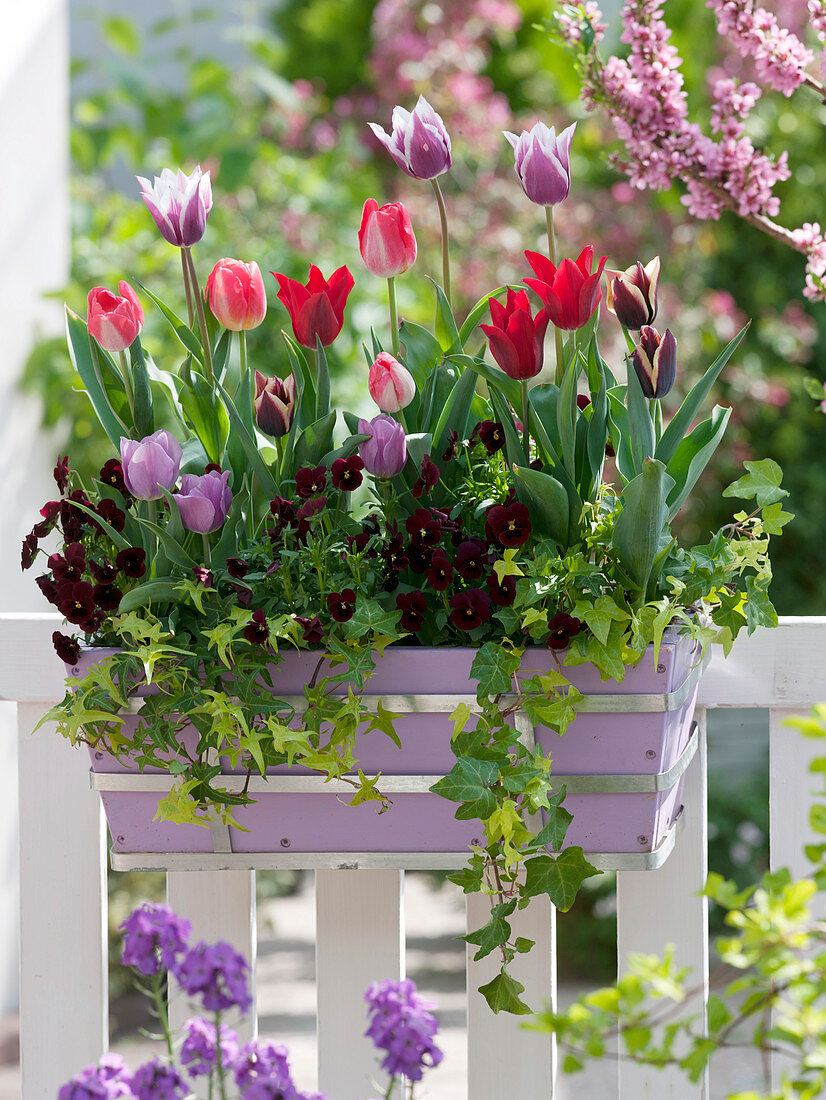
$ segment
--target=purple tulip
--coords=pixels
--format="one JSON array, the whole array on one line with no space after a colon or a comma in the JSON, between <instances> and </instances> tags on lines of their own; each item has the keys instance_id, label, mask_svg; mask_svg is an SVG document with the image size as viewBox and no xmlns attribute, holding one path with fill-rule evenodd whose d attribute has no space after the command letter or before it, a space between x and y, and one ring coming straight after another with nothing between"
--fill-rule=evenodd
<instances>
[{"instance_id":1,"label":"purple tulip","mask_svg":"<svg viewBox=\"0 0 826 1100\"><path fill-rule=\"evenodd\" d=\"M569 153L576 123L569 126L557 136L554 127L548 128L543 122L537 122L530 131L524 131L518 136L509 132L503 132L515 152L515 168L525 193L532 202L545 206L554 205L567 197L570 187Z\"/></svg>"},{"instance_id":2,"label":"purple tulip","mask_svg":"<svg viewBox=\"0 0 826 1100\"><path fill-rule=\"evenodd\" d=\"M144 177L136 176L143 189L141 194L162 235L169 243L179 247L188 247L197 243L203 237L207 219L212 206L212 194L209 170L203 174L199 164L188 177L180 168L177 173L167 168L163 169L160 177L155 177L153 183Z\"/></svg>"},{"instance_id":3,"label":"purple tulip","mask_svg":"<svg viewBox=\"0 0 826 1100\"><path fill-rule=\"evenodd\" d=\"M232 500L232 493L228 485L229 473L212 470L200 476L185 473L181 480L181 488L175 499L178 505L183 525L189 530L205 534L217 530L225 521L229 512Z\"/></svg>"},{"instance_id":4,"label":"purple tulip","mask_svg":"<svg viewBox=\"0 0 826 1100\"><path fill-rule=\"evenodd\" d=\"M120 441L121 462L126 487L134 497L144 500L156 500L162 498L164 489L171 490L178 478L183 448L168 431L160 430L138 441L122 437Z\"/></svg>"},{"instance_id":5,"label":"purple tulip","mask_svg":"<svg viewBox=\"0 0 826 1100\"><path fill-rule=\"evenodd\" d=\"M645 397L658 399L666 395L674 384L676 373L676 340L668 328L662 338L655 328L643 325L640 330L640 339L631 356L632 363L638 377Z\"/></svg>"},{"instance_id":6,"label":"purple tulip","mask_svg":"<svg viewBox=\"0 0 826 1100\"><path fill-rule=\"evenodd\" d=\"M381 414L368 421L360 419L358 423L358 434L369 434L371 438L361 443L357 449L367 471L376 478L391 478L400 473L404 466L407 458L405 432L401 425L389 415Z\"/></svg>"},{"instance_id":7,"label":"purple tulip","mask_svg":"<svg viewBox=\"0 0 826 1100\"><path fill-rule=\"evenodd\" d=\"M384 146L397 165L409 175L419 179L432 179L447 171L451 166L451 142L443 121L421 94L412 113L399 106L394 107L392 118L392 134L388 134L381 126L373 123L369 124L374 135Z\"/></svg>"},{"instance_id":8,"label":"purple tulip","mask_svg":"<svg viewBox=\"0 0 826 1100\"><path fill-rule=\"evenodd\" d=\"M256 370L255 375L256 391L253 404L257 426L266 434L277 439L288 433L292 423L295 410L296 392L295 379L292 373L283 380L276 376L269 379Z\"/></svg>"}]
</instances>

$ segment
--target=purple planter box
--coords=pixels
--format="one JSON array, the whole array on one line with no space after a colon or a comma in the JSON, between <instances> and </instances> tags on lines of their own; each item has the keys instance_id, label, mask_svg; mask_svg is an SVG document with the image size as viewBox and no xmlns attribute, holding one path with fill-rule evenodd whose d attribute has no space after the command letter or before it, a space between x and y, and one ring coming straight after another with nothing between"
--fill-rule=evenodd
<instances>
[{"instance_id":1,"label":"purple planter box","mask_svg":"<svg viewBox=\"0 0 826 1100\"><path fill-rule=\"evenodd\" d=\"M655 666L652 648L621 684L603 683L591 665L566 669L566 675L587 698L584 707L562 738L543 726L535 729L535 739L552 759L552 774L558 783L570 777L565 805L574 817L566 841L595 853L644 853L659 849L681 809L682 770L694 749L692 722L699 670L691 639L675 637L663 643ZM312 773L297 767L272 769L268 782L260 779L249 788L257 802L233 811L241 829L218 830L153 820L167 775L155 780L100 751L91 750L93 785L100 790L113 841L113 860L120 853L270 853L289 854L292 866L301 865L301 857L324 853L455 853L460 857L484 835L480 822L455 820L455 805L429 792L390 792L391 808L379 816L374 805L346 806L349 795L332 788L311 793L279 790L279 775L284 776L282 787ZM377 730L360 736L356 752L364 773L393 777L437 776L450 770L455 760L450 745L452 726L449 714L459 700L443 698L476 694L469 673L475 649L394 647L380 657L367 689L371 696L429 696L396 723L402 750ZM277 668L279 694L299 696L318 659L317 654L289 653ZM522 676L556 667L550 651L537 648L524 656ZM104 650L85 652L79 667L88 667ZM142 790L111 789L135 782ZM396 788L412 785L396 778Z\"/></svg>"}]
</instances>

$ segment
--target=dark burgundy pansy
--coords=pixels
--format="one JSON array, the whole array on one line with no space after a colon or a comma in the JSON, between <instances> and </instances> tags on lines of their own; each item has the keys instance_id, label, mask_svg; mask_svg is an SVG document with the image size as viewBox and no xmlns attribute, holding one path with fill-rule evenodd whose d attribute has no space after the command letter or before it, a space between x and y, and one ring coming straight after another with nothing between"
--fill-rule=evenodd
<instances>
[{"instance_id":1,"label":"dark burgundy pansy","mask_svg":"<svg viewBox=\"0 0 826 1100\"><path fill-rule=\"evenodd\" d=\"M295 477L296 487L296 495L305 500L324 491L327 483L327 466L321 465L314 468L306 466L298 470Z\"/></svg>"},{"instance_id":2,"label":"dark burgundy pansy","mask_svg":"<svg viewBox=\"0 0 826 1100\"><path fill-rule=\"evenodd\" d=\"M116 586L110 583L104 583L94 586L94 596L97 607L105 611L111 611L118 607L123 596L122 590Z\"/></svg>"},{"instance_id":3,"label":"dark burgundy pansy","mask_svg":"<svg viewBox=\"0 0 826 1100\"><path fill-rule=\"evenodd\" d=\"M43 595L50 603L56 605L58 597L57 594L57 586L49 574L44 574L36 578L35 582Z\"/></svg>"},{"instance_id":4,"label":"dark burgundy pansy","mask_svg":"<svg viewBox=\"0 0 826 1100\"><path fill-rule=\"evenodd\" d=\"M490 618L490 599L485 592L477 588L473 588L457 594L450 598L450 620L460 629L471 632Z\"/></svg>"},{"instance_id":5,"label":"dark burgundy pansy","mask_svg":"<svg viewBox=\"0 0 826 1100\"><path fill-rule=\"evenodd\" d=\"M245 608L249 608L251 604L253 595L252 591L244 585L238 584L233 584L232 587L236 593L238 603Z\"/></svg>"},{"instance_id":6,"label":"dark burgundy pansy","mask_svg":"<svg viewBox=\"0 0 826 1100\"><path fill-rule=\"evenodd\" d=\"M399 572L409 567L409 559L405 550L403 538L400 533L395 533L384 546L383 555L387 566L391 571Z\"/></svg>"},{"instance_id":7,"label":"dark burgundy pansy","mask_svg":"<svg viewBox=\"0 0 826 1100\"><path fill-rule=\"evenodd\" d=\"M58 657L66 664L72 666L77 664L80 656L80 646L78 641L55 630L52 635L52 641Z\"/></svg>"},{"instance_id":8,"label":"dark burgundy pansy","mask_svg":"<svg viewBox=\"0 0 826 1100\"><path fill-rule=\"evenodd\" d=\"M29 569L33 563L38 549L38 540L35 533L31 532L23 539L21 554L21 568L25 570Z\"/></svg>"},{"instance_id":9,"label":"dark burgundy pansy","mask_svg":"<svg viewBox=\"0 0 826 1100\"><path fill-rule=\"evenodd\" d=\"M479 580L485 572L486 556L485 547L479 539L469 539L461 542L457 548L454 563L457 572L466 580Z\"/></svg>"},{"instance_id":10,"label":"dark burgundy pansy","mask_svg":"<svg viewBox=\"0 0 826 1100\"><path fill-rule=\"evenodd\" d=\"M317 516L326 507L327 501L327 496L321 496L306 500L298 510L296 514L296 536L299 541L303 542L310 530L310 520Z\"/></svg>"},{"instance_id":11,"label":"dark burgundy pansy","mask_svg":"<svg viewBox=\"0 0 826 1100\"><path fill-rule=\"evenodd\" d=\"M335 621L343 623L349 621L353 616L355 609L356 595L353 589L345 588L341 592L328 594L326 601L328 609L332 617Z\"/></svg>"},{"instance_id":12,"label":"dark burgundy pansy","mask_svg":"<svg viewBox=\"0 0 826 1100\"><path fill-rule=\"evenodd\" d=\"M192 569L192 572L197 582L208 588L214 587L214 578L212 572L205 566L197 566Z\"/></svg>"},{"instance_id":13,"label":"dark burgundy pansy","mask_svg":"<svg viewBox=\"0 0 826 1100\"><path fill-rule=\"evenodd\" d=\"M219 463L213 462L209 462L205 467L205 473L215 472L219 474L223 472L221 467Z\"/></svg>"},{"instance_id":14,"label":"dark burgundy pansy","mask_svg":"<svg viewBox=\"0 0 826 1100\"><path fill-rule=\"evenodd\" d=\"M487 581L488 592L493 603L502 607L507 607L513 604L516 593L516 581L514 576L505 576L500 584L495 571L492 571L489 575Z\"/></svg>"},{"instance_id":15,"label":"dark burgundy pansy","mask_svg":"<svg viewBox=\"0 0 826 1100\"><path fill-rule=\"evenodd\" d=\"M113 529L119 533L123 531L125 524L125 513L116 505L114 501L108 498L104 498L99 504L96 511Z\"/></svg>"},{"instance_id":16,"label":"dark burgundy pansy","mask_svg":"<svg viewBox=\"0 0 826 1100\"><path fill-rule=\"evenodd\" d=\"M31 534L38 540L46 537L54 527L54 520L43 520L34 525Z\"/></svg>"},{"instance_id":17,"label":"dark burgundy pansy","mask_svg":"<svg viewBox=\"0 0 826 1100\"><path fill-rule=\"evenodd\" d=\"M68 455L61 457L59 456L55 467L53 473L54 478L61 494L65 493L68 483L69 468L68 465Z\"/></svg>"},{"instance_id":18,"label":"dark burgundy pansy","mask_svg":"<svg viewBox=\"0 0 826 1100\"><path fill-rule=\"evenodd\" d=\"M489 455L493 455L502 449L505 444L505 438L503 426L500 422L496 422L489 420L484 420L477 425L478 429L478 436L480 441L484 446Z\"/></svg>"},{"instance_id":19,"label":"dark burgundy pansy","mask_svg":"<svg viewBox=\"0 0 826 1100\"><path fill-rule=\"evenodd\" d=\"M270 511L273 516L285 523L291 522L295 517L296 507L294 503L280 496L276 496L270 503Z\"/></svg>"},{"instance_id":20,"label":"dark burgundy pansy","mask_svg":"<svg viewBox=\"0 0 826 1100\"><path fill-rule=\"evenodd\" d=\"M441 524L427 508L417 508L405 523L406 531L410 535L412 545L417 548L432 548L440 543L442 535Z\"/></svg>"},{"instance_id":21,"label":"dark burgundy pansy","mask_svg":"<svg viewBox=\"0 0 826 1100\"><path fill-rule=\"evenodd\" d=\"M498 541L501 546L508 548L513 548L523 545L528 539L532 530L528 509L525 505L518 502L513 502L505 505L494 505L489 508L486 514L485 529L486 536L491 542Z\"/></svg>"},{"instance_id":22,"label":"dark burgundy pansy","mask_svg":"<svg viewBox=\"0 0 826 1100\"><path fill-rule=\"evenodd\" d=\"M100 471L99 477L100 483L113 487L125 497L130 495L126 487L123 472L123 468L121 462L116 459L110 459L103 466Z\"/></svg>"},{"instance_id":23,"label":"dark burgundy pansy","mask_svg":"<svg viewBox=\"0 0 826 1100\"><path fill-rule=\"evenodd\" d=\"M265 612L259 608L253 613L250 621L243 630L243 635L246 640L255 644L262 645L266 643L269 637L269 628L267 624Z\"/></svg>"},{"instance_id":24,"label":"dark burgundy pansy","mask_svg":"<svg viewBox=\"0 0 826 1100\"><path fill-rule=\"evenodd\" d=\"M419 477L414 484L412 490L412 494L416 499L420 498L423 494L428 493L437 485L440 479L440 474L438 468L429 455L425 455L422 460Z\"/></svg>"},{"instance_id":25,"label":"dark burgundy pansy","mask_svg":"<svg viewBox=\"0 0 826 1100\"><path fill-rule=\"evenodd\" d=\"M322 623L318 616L310 618L297 616L293 616L302 628L303 632L303 640L309 644L317 644L323 641L325 632Z\"/></svg>"},{"instance_id":26,"label":"dark burgundy pansy","mask_svg":"<svg viewBox=\"0 0 826 1100\"><path fill-rule=\"evenodd\" d=\"M459 438L457 429L449 429L448 434L448 445L442 455L442 461L449 462L455 459L458 452L458 446Z\"/></svg>"},{"instance_id":27,"label":"dark burgundy pansy","mask_svg":"<svg viewBox=\"0 0 826 1100\"><path fill-rule=\"evenodd\" d=\"M59 585L64 582L73 582L81 579L86 565L86 557L85 550L79 542L73 542L65 547L63 556L57 553L51 555L48 560L48 565L52 572L55 582Z\"/></svg>"},{"instance_id":28,"label":"dark burgundy pansy","mask_svg":"<svg viewBox=\"0 0 826 1100\"><path fill-rule=\"evenodd\" d=\"M249 564L242 559L235 557L229 557L226 561L227 570L230 576L236 579L243 579L249 570Z\"/></svg>"},{"instance_id":29,"label":"dark burgundy pansy","mask_svg":"<svg viewBox=\"0 0 826 1100\"><path fill-rule=\"evenodd\" d=\"M72 542L79 540L86 526L93 522L86 514L74 506L74 501L89 507L89 501L83 491L78 489L72 492L65 498L59 502L60 512L60 521L64 537L67 541Z\"/></svg>"},{"instance_id":30,"label":"dark burgundy pansy","mask_svg":"<svg viewBox=\"0 0 826 1100\"><path fill-rule=\"evenodd\" d=\"M115 579L117 575L117 569L106 560L102 562L89 561L89 568L96 581L100 584L111 584Z\"/></svg>"},{"instance_id":31,"label":"dark burgundy pansy","mask_svg":"<svg viewBox=\"0 0 826 1100\"><path fill-rule=\"evenodd\" d=\"M67 620L81 626L94 616L96 609L94 588L89 582L81 581L75 582L65 581L57 586L57 607Z\"/></svg>"},{"instance_id":32,"label":"dark burgundy pansy","mask_svg":"<svg viewBox=\"0 0 826 1100\"><path fill-rule=\"evenodd\" d=\"M91 616L79 624L82 631L88 635L93 634L98 630L105 620L105 613L101 610L96 610Z\"/></svg>"},{"instance_id":33,"label":"dark burgundy pansy","mask_svg":"<svg viewBox=\"0 0 826 1100\"><path fill-rule=\"evenodd\" d=\"M437 591L444 591L449 587L453 577L453 568L444 550L440 547L433 552L429 566L425 572L428 583Z\"/></svg>"},{"instance_id":34,"label":"dark burgundy pansy","mask_svg":"<svg viewBox=\"0 0 826 1100\"><path fill-rule=\"evenodd\" d=\"M118 551L115 563L118 570L126 576L135 579L142 577L146 569L146 554L142 548L132 547Z\"/></svg>"},{"instance_id":35,"label":"dark burgundy pansy","mask_svg":"<svg viewBox=\"0 0 826 1100\"><path fill-rule=\"evenodd\" d=\"M402 629L411 633L416 633L421 630L424 624L424 618L427 607L426 599L423 593L417 589L409 593L402 593L396 596L396 608L402 612L400 622Z\"/></svg>"},{"instance_id":36,"label":"dark burgundy pansy","mask_svg":"<svg viewBox=\"0 0 826 1100\"><path fill-rule=\"evenodd\" d=\"M432 553L429 548L421 547L417 547L412 545L407 548L407 556L409 567L412 571L418 574L424 574L429 567L432 557Z\"/></svg>"},{"instance_id":37,"label":"dark burgundy pansy","mask_svg":"<svg viewBox=\"0 0 826 1100\"><path fill-rule=\"evenodd\" d=\"M339 458L333 462L331 470L331 478L333 486L341 491L353 491L361 486L363 482L363 475L364 463L360 456L355 455L349 458Z\"/></svg>"},{"instance_id":38,"label":"dark burgundy pansy","mask_svg":"<svg viewBox=\"0 0 826 1100\"><path fill-rule=\"evenodd\" d=\"M566 613L558 613L551 618L548 623L549 632L546 643L549 648L556 650L564 649L568 646L570 639L578 634L582 628L582 624L580 620Z\"/></svg>"}]
</instances>

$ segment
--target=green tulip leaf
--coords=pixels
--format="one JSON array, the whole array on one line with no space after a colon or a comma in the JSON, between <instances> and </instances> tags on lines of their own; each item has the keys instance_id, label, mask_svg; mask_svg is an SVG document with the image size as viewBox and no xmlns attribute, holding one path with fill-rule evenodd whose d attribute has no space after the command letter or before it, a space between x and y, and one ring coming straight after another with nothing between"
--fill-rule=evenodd
<instances>
[{"instance_id":1,"label":"green tulip leaf","mask_svg":"<svg viewBox=\"0 0 826 1100\"><path fill-rule=\"evenodd\" d=\"M554 477L547 473L515 465L513 471L518 499L528 507L534 531L550 536L561 550L567 549L569 542L569 503L567 491Z\"/></svg>"},{"instance_id":2,"label":"green tulip leaf","mask_svg":"<svg viewBox=\"0 0 826 1100\"><path fill-rule=\"evenodd\" d=\"M180 402L189 425L201 441L210 462L221 465L229 433L229 419L226 409L213 388L201 374L193 370L191 387L184 387L180 394Z\"/></svg>"},{"instance_id":3,"label":"green tulip leaf","mask_svg":"<svg viewBox=\"0 0 826 1100\"><path fill-rule=\"evenodd\" d=\"M699 425L686 437L680 442L666 467L668 473L676 483L667 498L669 522L678 513L718 446L726 429L732 410L721 406L715 406L711 417Z\"/></svg>"},{"instance_id":4,"label":"green tulip leaf","mask_svg":"<svg viewBox=\"0 0 826 1100\"><path fill-rule=\"evenodd\" d=\"M142 290L158 307L161 311L185 349L198 360L199 364L203 364L204 354L203 348L199 339L188 325L187 325L159 298L155 294L142 284L138 283Z\"/></svg>"},{"instance_id":5,"label":"green tulip leaf","mask_svg":"<svg viewBox=\"0 0 826 1100\"><path fill-rule=\"evenodd\" d=\"M161 579L153 580L137 586L124 594L118 608L118 614L122 615L148 605L183 601L186 597L186 593L178 580Z\"/></svg>"},{"instance_id":6,"label":"green tulip leaf","mask_svg":"<svg viewBox=\"0 0 826 1100\"><path fill-rule=\"evenodd\" d=\"M462 350L463 349L488 308L491 299L496 298L509 289L507 283L486 294L475 304L468 314L459 331L459 339Z\"/></svg>"},{"instance_id":7,"label":"green tulip leaf","mask_svg":"<svg viewBox=\"0 0 826 1100\"><path fill-rule=\"evenodd\" d=\"M102 426L115 448L119 450L120 438L130 434L123 423L116 414L107 396L99 373L95 368L87 327L83 320L66 307L66 330L68 347L72 364L82 380L83 385Z\"/></svg>"},{"instance_id":8,"label":"green tulip leaf","mask_svg":"<svg viewBox=\"0 0 826 1100\"><path fill-rule=\"evenodd\" d=\"M333 410L310 425L298 434L294 450L294 467L296 471L305 465L314 467L320 464L323 456L333 448L333 436L337 413Z\"/></svg>"},{"instance_id":9,"label":"green tulip leaf","mask_svg":"<svg viewBox=\"0 0 826 1100\"><path fill-rule=\"evenodd\" d=\"M653 457L655 449L655 436L654 427L648 402L643 392L641 383L629 357L627 361L627 375L626 398L630 444L635 474L639 474L643 468L644 460Z\"/></svg>"},{"instance_id":10,"label":"green tulip leaf","mask_svg":"<svg viewBox=\"0 0 826 1100\"><path fill-rule=\"evenodd\" d=\"M153 402L150 379L139 335L130 347L130 352L134 401L134 423L137 436L142 438L152 434L155 430Z\"/></svg>"},{"instance_id":11,"label":"green tulip leaf","mask_svg":"<svg viewBox=\"0 0 826 1100\"><path fill-rule=\"evenodd\" d=\"M614 525L612 540L621 562L638 593L644 598L655 559L660 550L666 528L667 511L666 498L675 483L661 462L647 457L640 473L624 487L620 498L623 508Z\"/></svg>"},{"instance_id":12,"label":"green tulip leaf","mask_svg":"<svg viewBox=\"0 0 826 1100\"><path fill-rule=\"evenodd\" d=\"M279 488L269 468L262 457L258 448L257 442L244 423L233 402L219 381L215 383L220 394L232 428L247 456L250 466L250 472L255 476L268 499L274 498L279 493Z\"/></svg>"}]
</instances>

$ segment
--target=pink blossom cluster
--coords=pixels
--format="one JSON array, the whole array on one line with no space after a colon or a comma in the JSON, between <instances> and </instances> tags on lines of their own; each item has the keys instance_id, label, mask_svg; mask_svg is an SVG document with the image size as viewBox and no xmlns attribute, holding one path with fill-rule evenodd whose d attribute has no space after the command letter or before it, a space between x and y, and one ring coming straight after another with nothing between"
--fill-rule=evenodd
<instances>
[{"instance_id":1,"label":"pink blossom cluster","mask_svg":"<svg viewBox=\"0 0 826 1100\"><path fill-rule=\"evenodd\" d=\"M806 68L812 63L814 55L791 31L780 26L775 16L764 8L756 6L753 0L707 0L707 6L716 11L719 34L728 39L741 56L753 58L758 78L761 82L789 97L807 77Z\"/></svg>"},{"instance_id":2,"label":"pink blossom cluster","mask_svg":"<svg viewBox=\"0 0 826 1100\"><path fill-rule=\"evenodd\" d=\"M582 42L582 32L584 24L589 24L594 35L593 42L597 44L603 39L607 26L602 21L602 14L597 3L592 0L586 0L574 14L571 9L564 8L555 14L559 31L564 39L570 44Z\"/></svg>"},{"instance_id":3,"label":"pink blossom cluster","mask_svg":"<svg viewBox=\"0 0 826 1100\"><path fill-rule=\"evenodd\" d=\"M743 132L743 124L761 95L761 89L753 82L741 83L732 78L725 77L716 80L712 86L711 128L713 132L721 133L725 138L731 140L739 138Z\"/></svg>"},{"instance_id":4,"label":"pink blossom cluster","mask_svg":"<svg viewBox=\"0 0 826 1100\"><path fill-rule=\"evenodd\" d=\"M808 10L809 22L816 35L821 48L821 72L826 74L826 0L808 0Z\"/></svg>"},{"instance_id":5,"label":"pink blossom cluster","mask_svg":"<svg viewBox=\"0 0 826 1100\"><path fill-rule=\"evenodd\" d=\"M804 295L811 300L826 300L826 290L824 286L826 279L826 238L821 231L820 223L807 223L792 232L795 247L806 255L806 271Z\"/></svg>"}]
</instances>

